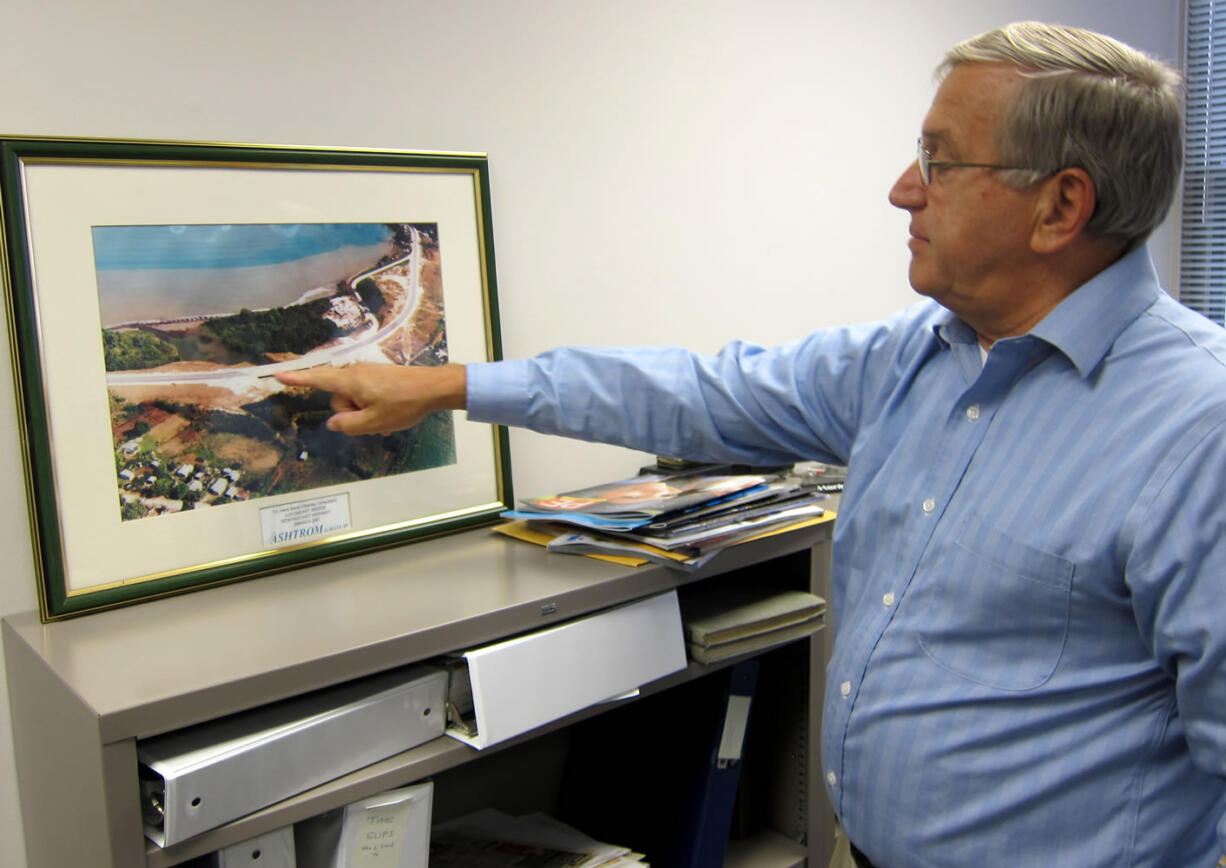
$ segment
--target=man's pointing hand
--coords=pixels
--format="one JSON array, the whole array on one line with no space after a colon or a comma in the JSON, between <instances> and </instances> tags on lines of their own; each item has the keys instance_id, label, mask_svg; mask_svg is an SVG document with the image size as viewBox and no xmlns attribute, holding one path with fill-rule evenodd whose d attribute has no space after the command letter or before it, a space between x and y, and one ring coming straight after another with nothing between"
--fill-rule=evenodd
<instances>
[{"instance_id":1,"label":"man's pointing hand","mask_svg":"<svg viewBox=\"0 0 1226 868\"><path fill-rule=\"evenodd\" d=\"M434 367L363 363L345 367L324 366L276 373L277 380L287 385L314 388L332 393L331 404L333 412L327 423L329 429L349 435L386 434L416 425L429 413L440 410L464 409L466 405L466 368L458 363Z\"/></svg>"}]
</instances>

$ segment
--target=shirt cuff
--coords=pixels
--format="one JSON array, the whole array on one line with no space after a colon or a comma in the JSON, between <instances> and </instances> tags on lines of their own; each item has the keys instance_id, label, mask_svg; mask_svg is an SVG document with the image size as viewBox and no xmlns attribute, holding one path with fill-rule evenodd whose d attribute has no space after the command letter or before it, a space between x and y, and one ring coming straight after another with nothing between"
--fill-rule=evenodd
<instances>
[{"instance_id":1,"label":"shirt cuff","mask_svg":"<svg viewBox=\"0 0 1226 868\"><path fill-rule=\"evenodd\" d=\"M528 399L528 360L518 359L496 362L467 363L466 368L467 389L466 396L467 417L471 421L508 425L521 424L524 420Z\"/></svg>"}]
</instances>

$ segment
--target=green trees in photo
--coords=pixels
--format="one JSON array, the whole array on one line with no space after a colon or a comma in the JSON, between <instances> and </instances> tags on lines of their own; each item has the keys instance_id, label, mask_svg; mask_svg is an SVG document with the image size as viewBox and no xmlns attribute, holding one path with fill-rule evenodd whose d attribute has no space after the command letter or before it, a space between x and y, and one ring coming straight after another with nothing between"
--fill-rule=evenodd
<instances>
[{"instance_id":1,"label":"green trees in photo","mask_svg":"<svg viewBox=\"0 0 1226 868\"><path fill-rule=\"evenodd\" d=\"M109 371L117 371L150 368L180 360L180 353L172 344L152 334L141 331L117 331L104 329L102 333L105 369Z\"/></svg>"}]
</instances>

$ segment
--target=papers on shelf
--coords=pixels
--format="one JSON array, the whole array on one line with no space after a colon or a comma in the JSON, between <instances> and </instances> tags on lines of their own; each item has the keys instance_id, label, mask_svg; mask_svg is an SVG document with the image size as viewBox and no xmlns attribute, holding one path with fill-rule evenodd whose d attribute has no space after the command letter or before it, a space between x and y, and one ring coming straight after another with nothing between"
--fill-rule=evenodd
<instances>
[{"instance_id":1,"label":"papers on shelf","mask_svg":"<svg viewBox=\"0 0 1226 868\"><path fill-rule=\"evenodd\" d=\"M546 547L553 539L571 532L570 528L563 525L542 521L512 520L493 528L495 532L512 538ZM647 558L642 556L628 556L616 554L593 553L588 556L596 559L627 566L641 566L649 562Z\"/></svg>"},{"instance_id":2,"label":"papers on shelf","mask_svg":"<svg viewBox=\"0 0 1226 868\"><path fill-rule=\"evenodd\" d=\"M687 471L642 473L634 477L596 485L560 494L521 500L521 511L538 516L550 516L569 521L573 516L593 521L589 526L634 527L668 516L674 516L699 507L722 501L730 502L764 489L771 476L758 473L736 473L728 465Z\"/></svg>"},{"instance_id":3,"label":"papers on shelf","mask_svg":"<svg viewBox=\"0 0 1226 868\"><path fill-rule=\"evenodd\" d=\"M656 563L680 570L691 571L703 566L719 552L730 546L813 525L833 519L833 512L823 511L806 517L785 519L756 527L745 535L695 553L688 548L663 549L627 536L606 534L596 531L577 532L568 527L550 522L514 520L495 527L495 532L523 541L543 546L554 553L583 554L596 559L633 567Z\"/></svg>"},{"instance_id":4,"label":"papers on shelf","mask_svg":"<svg viewBox=\"0 0 1226 868\"><path fill-rule=\"evenodd\" d=\"M670 567L694 570L708 562L717 553L713 551L691 557L681 552L661 549L649 544L629 539L620 539L588 532L564 532L545 543L548 551L577 554L620 555L627 559L658 563Z\"/></svg>"},{"instance_id":5,"label":"papers on shelf","mask_svg":"<svg viewBox=\"0 0 1226 868\"><path fill-rule=\"evenodd\" d=\"M751 474L729 474L727 466L675 474L645 473L641 476L563 494L521 502L521 508L503 513L511 522L497 530L507 535L545 546L551 551L589 555L629 565L656 563L687 571L703 566L713 555L724 548L771 533L798 528L819 521L827 514L821 502L827 496L815 489L810 475L785 471ZM676 495L664 495L661 486L676 488Z\"/></svg>"},{"instance_id":6,"label":"papers on shelf","mask_svg":"<svg viewBox=\"0 0 1226 868\"><path fill-rule=\"evenodd\" d=\"M823 515L825 510L814 501L780 508L748 519L741 519L694 529L682 528L671 534L653 535L650 531L636 533L634 537L642 542L666 550L694 549L701 551L723 546L757 536L763 531L782 524L794 524Z\"/></svg>"},{"instance_id":7,"label":"papers on shelf","mask_svg":"<svg viewBox=\"0 0 1226 868\"><path fill-rule=\"evenodd\" d=\"M531 866L535 868L612 868L616 866L642 865L643 855L633 853L627 848L600 842L541 812L515 817L493 809L485 809L434 827L431 835L430 868L504 868L508 866Z\"/></svg>"}]
</instances>

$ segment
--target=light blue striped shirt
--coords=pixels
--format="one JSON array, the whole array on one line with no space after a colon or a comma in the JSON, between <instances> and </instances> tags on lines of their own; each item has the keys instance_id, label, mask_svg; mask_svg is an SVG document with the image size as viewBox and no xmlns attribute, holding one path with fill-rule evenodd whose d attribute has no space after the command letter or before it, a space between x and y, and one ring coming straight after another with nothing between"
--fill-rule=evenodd
<instances>
[{"instance_id":1,"label":"light blue striped shirt","mask_svg":"<svg viewBox=\"0 0 1226 868\"><path fill-rule=\"evenodd\" d=\"M850 838L878 865L905 868L1215 866L1226 841L1226 334L1161 292L1147 251L1141 247L1076 291L1027 335L998 341L983 362L973 330L932 302L921 303L882 323L827 329L773 350L738 342L709 357L674 348L558 350L535 359L469 366L469 417L665 454L763 464L812 459L850 464L835 534L832 606L838 627L823 716L822 763L829 797Z\"/></svg>"}]
</instances>

